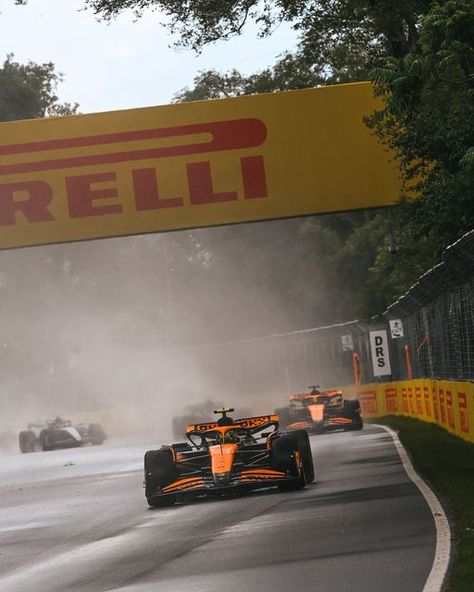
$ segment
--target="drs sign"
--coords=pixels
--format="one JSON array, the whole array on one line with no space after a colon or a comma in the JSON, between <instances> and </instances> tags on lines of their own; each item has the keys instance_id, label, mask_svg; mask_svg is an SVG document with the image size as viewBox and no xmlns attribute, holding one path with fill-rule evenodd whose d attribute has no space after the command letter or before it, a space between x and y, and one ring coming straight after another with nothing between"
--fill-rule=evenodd
<instances>
[{"instance_id":1,"label":"drs sign","mask_svg":"<svg viewBox=\"0 0 474 592\"><path fill-rule=\"evenodd\" d=\"M378 331L371 331L369 335L370 339L371 355L372 359L373 371L374 376L382 376L391 375L391 368L388 345L387 332L383 329Z\"/></svg>"}]
</instances>

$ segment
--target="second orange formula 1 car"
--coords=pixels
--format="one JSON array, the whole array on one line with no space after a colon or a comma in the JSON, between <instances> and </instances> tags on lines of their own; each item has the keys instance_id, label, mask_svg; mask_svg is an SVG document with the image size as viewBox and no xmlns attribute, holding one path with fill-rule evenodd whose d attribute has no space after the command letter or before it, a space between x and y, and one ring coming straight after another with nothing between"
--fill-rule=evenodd
<instances>
[{"instance_id":1,"label":"second orange formula 1 car","mask_svg":"<svg viewBox=\"0 0 474 592\"><path fill-rule=\"evenodd\" d=\"M182 496L223 495L272 486L276 486L283 491L302 489L307 484L314 480L314 470L309 438L306 430L297 430L290 433L283 433L278 430L279 421L277 416L269 415L234 420L226 414L234 409L222 409L214 412L221 415L218 421L188 425L186 432L188 442L175 444L146 452L144 460L145 470L145 493L149 506L154 507L173 505Z\"/></svg>"},{"instance_id":2,"label":"second orange formula 1 car","mask_svg":"<svg viewBox=\"0 0 474 592\"><path fill-rule=\"evenodd\" d=\"M360 413L360 402L356 399L345 399L341 390L335 389L321 392L318 386L312 386L310 392L294 394L290 396L288 407L277 409L275 413L279 415L282 427L289 430L305 429L312 433L322 433L328 431L340 429L349 430L361 430L363 426L363 420Z\"/></svg>"}]
</instances>

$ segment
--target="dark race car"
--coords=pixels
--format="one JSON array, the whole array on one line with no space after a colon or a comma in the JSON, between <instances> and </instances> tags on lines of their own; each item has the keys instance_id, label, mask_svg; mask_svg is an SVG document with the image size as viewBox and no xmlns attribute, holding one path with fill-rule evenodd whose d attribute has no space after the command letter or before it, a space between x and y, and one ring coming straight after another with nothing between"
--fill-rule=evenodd
<instances>
[{"instance_id":1,"label":"dark race car","mask_svg":"<svg viewBox=\"0 0 474 592\"><path fill-rule=\"evenodd\" d=\"M101 445L106 438L106 434L101 424L97 423L73 425L70 420L65 420L58 416L54 419L42 422L33 422L28 424L28 429L19 433L19 446L22 453L33 452L37 450L41 450L46 451L61 448L79 447L85 444Z\"/></svg>"},{"instance_id":2,"label":"dark race car","mask_svg":"<svg viewBox=\"0 0 474 592\"><path fill-rule=\"evenodd\" d=\"M349 430L361 430L363 426L363 420L360 414L360 404L358 399L345 399L341 390L334 389L332 390L320 391L318 386L312 386L309 393L291 394L288 407L275 410L280 418L282 427L289 430L305 429L312 433L322 433L328 431L340 429Z\"/></svg>"},{"instance_id":3,"label":"dark race car","mask_svg":"<svg viewBox=\"0 0 474 592\"><path fill-rule=\"evenodd\" d=\"M279 421L277 416L269 415L234 420L226 414L234 409L221 409L214 412L222 415L217 422L198 423L187 426L186 435L188 441L165 446L158 450L146 451L144 459L145 481L145 494L150 507L168 506L174 504L180 497L209 495L222 496L260 488L275 486L284 491L301 489L314 480L314 470L309 438L305 429L283 434L278 428Z\"/></svg>"}]
</instances>

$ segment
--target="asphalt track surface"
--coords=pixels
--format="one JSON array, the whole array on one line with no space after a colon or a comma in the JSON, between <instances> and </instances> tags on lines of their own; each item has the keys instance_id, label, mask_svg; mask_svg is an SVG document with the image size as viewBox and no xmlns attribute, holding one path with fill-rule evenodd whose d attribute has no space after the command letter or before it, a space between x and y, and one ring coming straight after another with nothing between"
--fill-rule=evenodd
<instances>
[{"instance_id":1,"label":"asphalt track surface","mask_svg":"<svg viewBox=\"0 0 474 592\"><path fill-rule=\"evenodd\" d=\"M380 428L368 427L361 432L335 433L310 438L316 465L316 483L298 492L280 493L271 489L236 498L200 500L165 509L147 509L142 486L141 455L145 448L128 448L126 454L110 442L99 452L92 448L23 455L8 457L0 470L0 592L99 592L106 591L137 592L238 592L252 590L267 592L421 592L433 562L436 539L434 520L423 497L406 475L390 436Z\"/></svg>"}]
</instances>

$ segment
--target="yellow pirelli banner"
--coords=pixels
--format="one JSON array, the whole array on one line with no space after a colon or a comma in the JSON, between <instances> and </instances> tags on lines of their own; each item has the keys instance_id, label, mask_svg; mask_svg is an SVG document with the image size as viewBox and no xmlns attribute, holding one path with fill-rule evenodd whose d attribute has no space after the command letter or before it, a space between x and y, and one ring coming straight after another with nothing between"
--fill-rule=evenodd
<instances>
[{"instance_id":1,"label":"yellow pirelli banner","mask_svg":"<svg viewBox=\"0 0 474 592\"><path fill-rule=\"evenodd\" d=\"M312 89L103 113L0 124L0 248L4 248L208 226L385 206L395 203L400 195L399 169L391 154L377 140L362 121L380 105L374 97L369 82Z\"/></svg>"},{"instance_id":2,"label":"yellow pirelli banner","mask_svg":"<svg viewBox=\"0 0 474 592\"><path fill-rule=\"evenodd\" d=\"M448 431L474 444L474 382L464 382L420 379L418 380L371 384L347 387L343 389L346 396L359 398L363 416L367 418L374 418L389 415L400 415L414 418L439 425Z\"/></svg>"}]
</instances>

